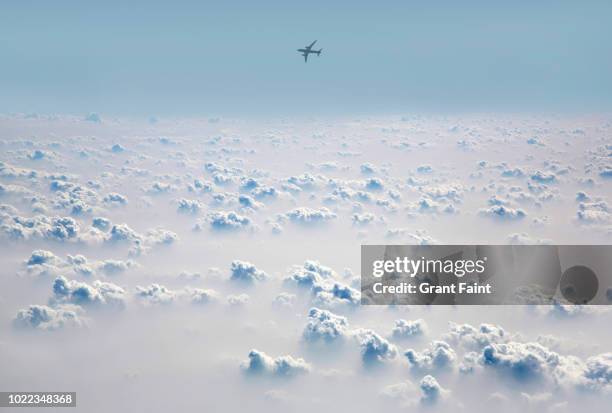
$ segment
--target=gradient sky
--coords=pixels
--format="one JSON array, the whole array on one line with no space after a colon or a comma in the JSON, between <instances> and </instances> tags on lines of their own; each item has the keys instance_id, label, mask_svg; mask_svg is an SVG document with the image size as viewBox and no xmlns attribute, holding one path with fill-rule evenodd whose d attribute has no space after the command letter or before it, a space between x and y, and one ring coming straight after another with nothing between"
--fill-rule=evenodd
<instances>
[{"instance_id":1,"label":"gradient sky","mask_svg":"<svg viewBox=\"0 0 612 413\"><path fill-rule=\"evenodd\" d=\"M405 111L606 111L612 108L612 24L612 3L608 1L565 2L561 1L486 1L446 2L404 1L392 2L330 1L288 2L284 1L178 2L134 1L130 2L24 1L4 2L0 7L0 112L86 113L91 111L120 115L282 115L395 113ZM324 52L305 63L295 50L316 39Z\"/></svg>"}]
</instances>

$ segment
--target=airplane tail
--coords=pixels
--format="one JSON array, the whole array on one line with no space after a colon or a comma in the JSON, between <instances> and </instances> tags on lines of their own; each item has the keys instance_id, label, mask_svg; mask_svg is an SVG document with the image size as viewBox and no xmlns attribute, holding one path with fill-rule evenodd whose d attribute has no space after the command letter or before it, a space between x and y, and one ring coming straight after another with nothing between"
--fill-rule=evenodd
<instances>
[{"instance_id":1,"label":"airplane tail","mask_svg":"<svg viewBox=\"0 0 612 413\"><path fill-rule=\"evenodd\" d=\"M322 49L318 49L320 50L316 51L318 57L321 53L322 51Z\"/></svg>"}]
</instances>

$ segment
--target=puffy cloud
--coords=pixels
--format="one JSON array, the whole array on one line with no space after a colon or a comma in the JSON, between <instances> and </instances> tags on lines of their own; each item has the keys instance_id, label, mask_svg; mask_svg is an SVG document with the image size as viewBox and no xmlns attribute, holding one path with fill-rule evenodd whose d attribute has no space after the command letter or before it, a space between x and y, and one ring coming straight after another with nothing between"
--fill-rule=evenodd
<instances>
[{"instance_id":1,"label":"puffy cloud","mask_svg":"<svg viewBox=\"0 0 612 413\"><path fill-rule=\"evenodd\" d=\"M320 264L319 262L312 260L306 260L302 267L297 267L293 269L292 274L285 278L285 283L295 283L296 285L310 288L321 283L325 279L332 278L334 274L333 270Z\"/></svg>"},{"instance_id":2,"label":"puffy cloud","mask_svg":"<svg viewBox=\"0 0 612 413\"><path fill-rule=\"evenodd\" d=\"M586 366L583 375L586 380L586 387L593 390L602 390L612 394L612 353L606 353L588 358L586 362Z\"/></svg>"},{"instance_id":3,"label":"puffy cloud","mask_svg":"<svg viewBox=\"0 0 612 413\"><path fill-rule=\"evenodd\" d=\"M367 213L361 214L356 213L352 215L351 219L354 225L362 226L367 225L374 221L377 217L375 215L371 213Z\"/></svg>"},{"instance_id":4,"label":"puffy cloud","mask_svg":"<svg viewBox=\"0 0 612 413\"><path fill-rule=\"evenodd\" d=\"M146 193L150 194L151 195L155 195L168 193L175 190L174 186L170 184L159 182L153 182L149 187L144 189Z\"/></svg>"},{"instance_id":5,"label":"puffy cloud","mask_svg":"<svg viewBox=\"0 0 612 413\"><path fill-rule=\"evenodd\" d=\"M348 323L346 317L340 316L326 310L319 309L315 307L310 309L308 315L308 321L303 332L303 338L309 342L316 342L323 341L329 343L343 338L347 335Z\"/></svg>"},{"instance_id":6,"label":"puffy cloud","mask_svg":"<svg viewBox=\"0 0 612 413\"><path fill-rule=\"evenodd\" d=\"M123 308L125 305L126 293L124 289L112 283L107 282L95 281L92 285L74 280L69 280L62 276L56 278L53 284L53 302L60 303L68 303L85 306L108 306L116 308Z\"/></svg>"},{"instance_id":7,"label":"puffy cloud","mask_svg":"<svg viewBox=\"0 0 612 413\"><path fill-rule=\"evenodd\" d=\"M24 263L27 274L38 276L55 276L61 274L65 274L72 273L76 275L91 276L96 273L108 275L115 275L124 272L139 265L132 260L123 261L119 260L89 261L82 255L68 255L66 260L61 259L48 250L35 250Z\"/></svg>"},{"instance_id":8,"label":"puffy cloud","mask_svg":"<svg viewBox=\"0 0 612 413\"><path fill-rule=\"evenodd\" d=\"M94 264L94 266L102 272L108 275L114 275L125 272L129 269L137 266L136 262L129 260L125 261L117 260L113 260L109 259Z\"/></svg>"},{"instance_id":9,"label":"puffy cloud","mask_svg":"<svg viewBox=\"0 0 612 413\"><path fill-rule=\"evenodd\" d=\"M266 186L262 186L257 188L256 188L251 191L251 195L255 198L260 200L277 198L278 196L278 191L273 187Z\"/></svg>"},{"instance_id":10,"label":"puffy cloud","mask_svg":"<svg viewBox=\"0 0 612 413\"><path fill-rule=\"evenodd\" d=\"M118 193L109 193L109 194L105 196L103 200L105 204L112 205L127 205L128 203L127 197L124 196Z\"/></svg>"},{"instance_id":11,"label":"puffy cloud","mask_svg":"<svg viewBox=\"0 0 612 413\"><path fill-rule=\"evenodd\" d=\"M531 175L531 179L536 182L543 183L550 183L555 182L557 178L556 178L555 174L542 172L543 171L537 171Z\"/></svg>"},{"instance_id":12,"label":"puffy cloud","mask_svg":"<svg viewBox=\"0 0 612 413\"><path fill-rule=\"evenodd\" d=\"M334 281L325 281L320 284L313 286L312 290L311 290L314 296L314 302L322 305L333 306L337 304L346 304L354 306L360 304L361 297L361 293L355 289L340 282Z\"/></svg>"},{"instance_id":13,"label":"puffy cloud","mask_svg":"<svg viewBox=\"0 0 612 413\"><path fill-rule=\"evenodd\" d=\"M226 298L228 305L232 306L233 307L241 307L249 303L250 298L248 294L242 293L243 294L235 295L228 295Z\"/></svg>"},{"instance_id":14,"label":"puffy cloud","mask_svg":"<svg viewBox=\"0 0 612 413\"><path fill-rule=\"evenodd\" d=\"M365 184L365 189L369 191L379 191L383 190L384 186L384 184L382 180L378 178L372 178L368 180L367 180Z\"/></svg>"},{"instance_id":15,"label":"puffy cloud","mask_svg":"<svg viewBox=\"0 0 612 413\"><path fill-rule=\"evenodd\" d=\"M596 202L581 202L578 207L577 218L581 223L590 224L605 224L612 223L612 208L604 201L600 201Z\"/></svg>"},{"instance_id":16,"label":"puffy cloud","mask_svg":"<svg viewBox=\"0 0 612 413\"><path fill-rule=\"evenodd\" d=\"M260 208L262 204L254 200L254 199L247 195L242 194L238 197L238 201L240 205L244 208L256 210Z\"/></svg>"},{"instance_id":17,"label":"puffy cloud","mask_svg":"<svg viewBox=\"0 0 612 413\"><path fill-rule=\"evenodd\" d=\"M28 218L4 213L0 213L0 232L10 239L21 239L25 240L32 239L40 239L64 242L67 241L76 241L80 232L80 228L76 220L70 217L49 217L44 215L40 215Z\"/></svg>"},{"instance_id":18,"label":"puffy cloud","mask_svg":"<svg viewBox=\"0 0 612 413\"><path fill-rule=\"evenodd\" d=\"M404 354L411 366L415 369L424 371L440 369L453 368L457 358L456 354L449 344L443 341L433 341L430 345L430 347L420 352L411 349L407 350Z\"/></svg>"},{"instance_id":19,"label":"puffy cloud","mask_svg":"<svg viewBox=\"0 0 612 413\"><path fill-rule=\"evenodd\" d=\"M376 173L376 167L373 165L369 163L365 163L360 165L360 172L365 175L373 174Z\"/></svg>"},{"instance_id":20,"label":"puffy cloud","mask_svg":"<svg viewBox=\"0 0 612 413\"><path fill-rule=\"evenodd\" d=\"M395 358L397 354L397 349L395 346L372 330L368 329L361 329L354 332L354 336L358 343L361 349L362 360L367 365L381 362Z\"/></svg>"},{"instance_id":21,"label":"puffy cloud","mask_svg":"<svg viewBox=\"0 0 612 413\"><path fill-rule=\"evenodd\" d=\"M171 231L159 228L153 229L147 231L146 235L145 240L147 244L160 245L167 245L172 244L178 240L178 235Z\"/></svg>"},{"instance_id":22,"label":"puffy cloud","mask_svg":"<svg viewBox=\"0 0 612 413\"><path fill-rule=\"evenodd\" d=\"M302 288L308 288L313 296L313 301L319 305L331 306L339 304L359 305L361 298L360 292L338 281L334 281L335 273L329 268L325 267L314 261L306 261L303 267L299 267L293 270L292 274L285 278L284 282L288 284L292 284Z\"/></svg>"},{"instance_id":23,"label":"puffy cloud","mask_svg":"<svg viewBox=\"0 0 612 413\"><path fill-rule=\"evenodd\" d=\"M212 230L227 231L232 231L250 228L252 225L251 219L245 216L240 215L233 211L228 212L222 211L215 211L208 214L205 219L198 222L194 228L197 231L202 230L205 226L209 226Z\"/></svg>"},{"instance_id":24,"label":"puffy cloud","mask_svg":"<svg viewBox=\"0 0 612 413\"><path fill-rule=\"evenodd\" d=\"M209 289L190 288L186 288L183 293L188 299L192 304L203 305L218 301L219 295L216 291Z\"/></svg>"},{"instance_id":25,"label":"puffy cloud","mask_svg":"<svg viewBox=\"0 0 612 413\"><path fill-rule=\"evenodd\" d=\"M294 358L288 355L275 358L269 356L263 352L253 349L248 353L248 359L241 364L241 368L245 373L255 375L268 375L282 377L289 377L307 373L311 370L311 366L303 358Z\"/></svg>"},{"instance_id":26,"label":"puffy cloud","mask_svg":"<svg viewBox=\"0 0 612 413\"><path fill-rule=\"evenodd\" d=\"M524 210L503 205L494 205L488 208L484 208L479 210L479 214L485 217L489 217L502 220L519 220L523 218L527 215Z\"/></svg>"},{"instance_id":27,"label":"puffy cloud","mask_svg":"<svg viewBox=\"0 0 612 413\"><path fill-rule=\"evenodd\" d=\"M181 213L192 214L197 214L203 209L203 205L197 200L196 200L182 198L177 201L177 211Z\"/></svg>"},{"instance_id":28,"label":"puffy cloud","mask_svg":"<svg viewBox=\"0 0 612 413\"><path fill-rule=\"evenodd\" d=\"M270 277L264 271L257 269L253 264L244 261L234 260L231 264L231 275L230 279L234 281L238 281L251 284L257 281L262 281Z\"/></svg>"},{"instance_id":29,"label":"puffy cloud","mask_svg":"<svg viewBox=\"0 0 612 413\"><path fill-rule=\"evenodd\" d=\"M289 177L287 180L287 183L295 186L303 190L312 190L316 188L320 179L307 173L302 175Z\"/></svg>"},{"instance_id":30,"label":"puffy cloud","mask_svg":"<svg viewBox=\"0 0 612 413\"><path fill-rule=\"evenodd\" d=\"M317 209L313 209L305 207L300 207L287 212L284 216L291 221L297 223L305 225L314 224L318 224L335 219L337 215L328 209L324 207Z\"/></svg>"},{"instance_id":31,"label":"puffy cloud","mask_svg":"<svg viewBox=\"0 0 612 413\"><path fill-rule=\"evenodd\" d=\"M28 156L29 159L36 161L44 159L47 155L45 152L37 149L38 150L35 150L30 154Z\"/></svg>"},{"instance_id":32,"label":"puffy cloud","mask_svg":"<svg viewBox=\"0 0 612 413\"><path fill-rule=\"evenodd\" d=\"M505 343L512 337L506 333L502 327L495 325L483 323L478 328L468 324L459 324L450 322L450 331L443 337L447 341L457 345L467 350L481 350L485 347L492 344Z\"/></svg>"},{"instance_id":33,"label":"puffy cloud","mask_svg":"<svg viewBox=\"0 0 612 413\"><path fill-rule=\"evenodd\" d=\"M80 312L78 306L61 306L54 308L43 305L31 305L26 309L19 310L12 323L16 328L45 330L47 331L58 330L66 327L75 328L86 327L87 321L80 316Z\"/></svg>"},{"instance_id":34,"label":"puffy cloud","mask_svg":"<svg viewBox=\"0 0 612 413\"><path fill-rule=\"evenodd\" d=\"M420 401L425 404L433 404L437 402L441 399L445 397L449 394L448 390L442 388L438 382L434 377L430 375L425 375L420 382L419 387L422 394Z\"/></svg>"},{"instance_id":35,"label":"puffy cloud","mask_svg":"<svg viewBox=\"0 0 612 413\"><path fill-rule=\"evenodd\" d=\"M480 361L484 366L496 369L505 372L518 379L527 379L539 377L543 377L548 371L553 370L560 365L561 357L556 353L543 346L538 343L530 343L511 342L499 344L491 344L485 347L482 351Z\"/></svg>"},{"instance_id":36,"label":"puffy cloud","mask_svg":"<svg viewBox=\"0 0 612 413\"><path fill-rule=\"evenodd\" d=\"M37 265L42 265L49 264L53 265L58 264L62 261L50 251L44 250L34 250L31 254L30 258L26 261L26 265L30 266Z\"/></svg>"},{"instance_id":37,"label":"puffy cloud","mask_svg":"<svg viewBox=\"0 0 612 413\"><path fill-rule=\"evenodd\" d=\"M132 245L130 252L133 255L139 255L147 251L152 247L158 245L168 245L172 244L178 240L177 234L171 231L159 228L148 230L146 234L144 235L138 233L132 229L126 224L115 224L106 237L106 242L117 243L126 242Z\"/></svg>"},{"instance_id":38,"label":"puffy cloud","mask_svg":"<svg viewBox=\"0 0 612 413\"><path fill-rule=\"evenodd\" d=\"M409 321L402 319L395 320L395 324L392 330L392 337L396 339L404 339L417 337L422 336L426 333L427 327L426 322L422 319L418 319L413 321Z\"/></svg>"},{"instance_id":39,"label":"puffy cloud","mask_svg":"<svg viewBox=\"0 0 612 413\"><path fill-rule=\"evenodd\" d=\"M137 232L133 230L126 224L117 224L112 226L111 230L108 237L108 241L114 242L129 241L137 241L141 240L141 236Z\"/></svg>"},{"instance_id":40,"label":"puffy cloud","mask_svg":"<svg viewBox=\"0 0 612 413\"><path fill-rule=\"evenodd\" d=\"M135 296L140 299L143 303L156 305L161 304L169 304L175 301L177 297L177 293L175 291L171 290L164 286L156 283L154 283L147 287L136 286L137 291Z\"/></svg>"},{"instance_id":41,"label":"puffy cloud","mask_svg":"<svg viewBox=\"0 0 612 413\"><path fill-rule=\"evenodd\" d=\"M111 221L106 218L100 217L94 217L92 221L92 225L93 227L103 231L107 231L111 226Z\"/></svg>"}]
</instances>

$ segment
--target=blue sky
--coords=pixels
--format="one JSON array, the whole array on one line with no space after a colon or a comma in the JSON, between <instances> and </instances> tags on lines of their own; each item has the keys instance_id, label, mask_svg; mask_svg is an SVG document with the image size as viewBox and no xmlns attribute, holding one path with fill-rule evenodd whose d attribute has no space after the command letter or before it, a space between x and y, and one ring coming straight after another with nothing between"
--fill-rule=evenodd
<instances>
[{"instance_id":1,"label":"blue sky","mask_svg":"<svg viewBox=\"0 0 612 413\"><path fill-rule=\"evenodd\" d=\"M284 2L280 1L244 2L124 2L18 1L0 5L0 112L86 113L91 111L121 115L228 115L397 113L411 111L608 111L612 106L612 25L608 24L612 11L611 2L515 1L426 2L422 1L377 2L337 1ZM295 50L317 38L324 53L305 64Z\"/></svg>"}]
</instances>

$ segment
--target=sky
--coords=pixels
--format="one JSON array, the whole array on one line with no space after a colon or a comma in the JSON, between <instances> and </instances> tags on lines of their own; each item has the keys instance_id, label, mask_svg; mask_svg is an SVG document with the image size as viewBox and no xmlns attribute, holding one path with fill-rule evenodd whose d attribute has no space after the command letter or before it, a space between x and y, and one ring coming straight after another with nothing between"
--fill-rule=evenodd
<instances>
[{"instance_id":1,"label":"sky","mask_svg":"<svg viewBox=\"0 0 612 413\"><path fill-rule=\"evenodd\" d=\"M329 2L316 0L304 3L275 1L247 2L176 1L172 2L140 1L124 2L32 1L4 2L0 9L0 112L84 113L91 112L120 115L278 115L367 114L438 111L464 112L479 111L608 111L612 106L612 51L611 2L599 1L577 2L554 1L378 2L345 1ZM323 53L306 64L295 50L317 39Z\"/></svg>"}]
</instances>

